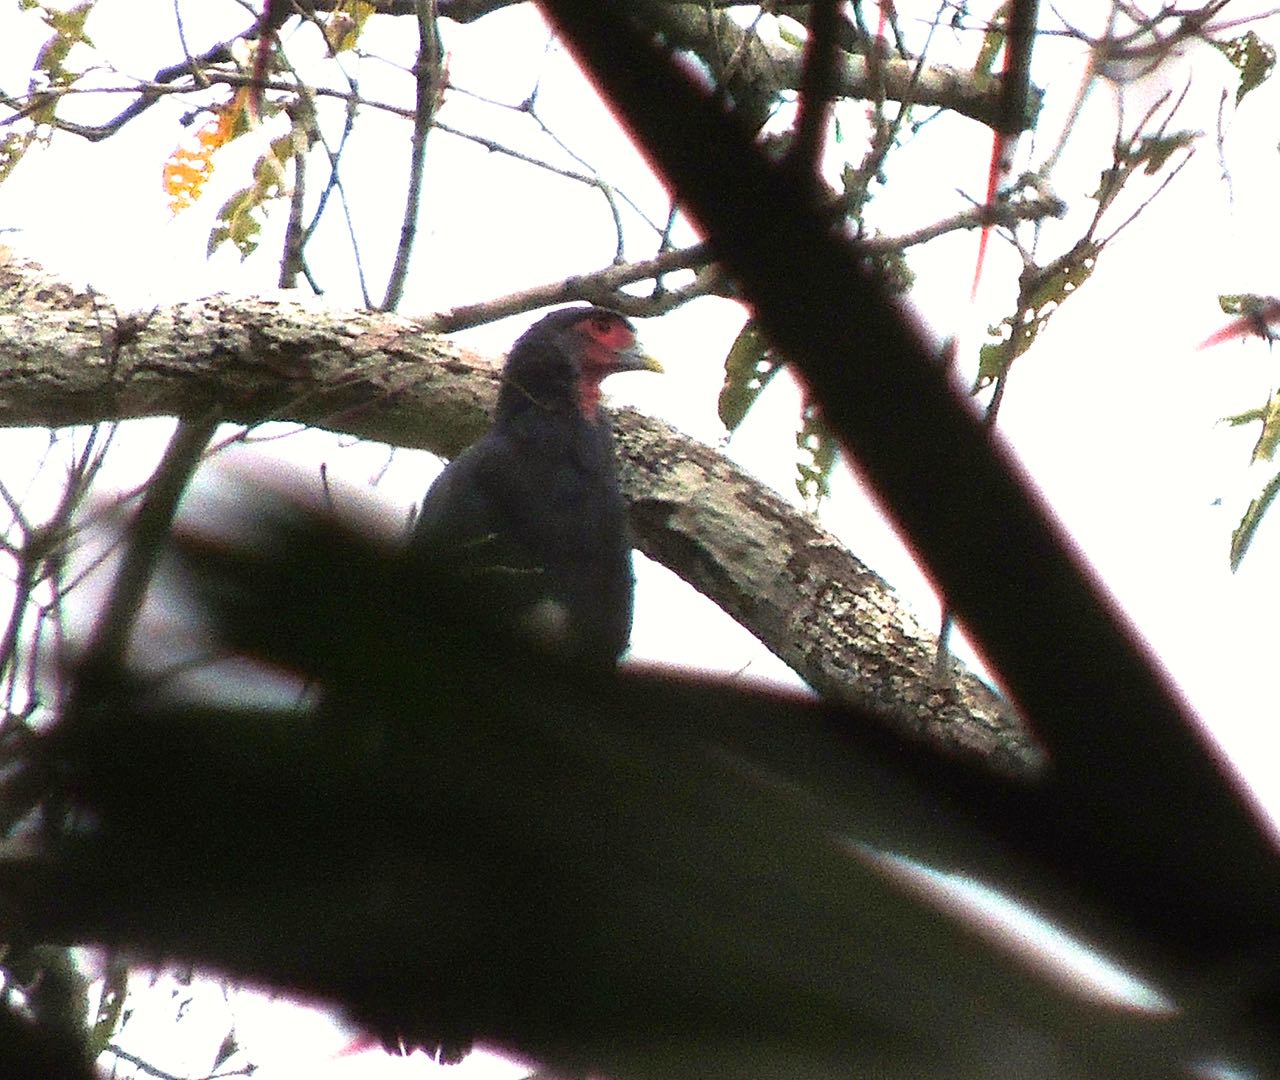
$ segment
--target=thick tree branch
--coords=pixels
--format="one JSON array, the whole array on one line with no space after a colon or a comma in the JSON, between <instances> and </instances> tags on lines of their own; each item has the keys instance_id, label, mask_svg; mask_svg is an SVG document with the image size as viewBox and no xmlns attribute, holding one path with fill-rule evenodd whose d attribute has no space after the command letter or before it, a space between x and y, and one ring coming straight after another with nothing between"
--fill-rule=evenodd
<instances>
[{"instance_id":1,"label":"thick tree branch","mask_svg":"<svg viewBox=\"0 0 1280 1080\"><path fill-rule=\"evenodd\" d=\"M102 319L91 298L62 286L33 282L30 269L13 263L0 274L0 425L51 426L184 413L216 401L228 420L249 424L278 418L451 456L482 432L497 389L498 365L423 331L414 321L394 314L314 312L292 302L213 298L153 312L124 349L104 349ZM1038 756L1001 701L973 676L962 671L940 677L933 670L936 641L907 613L889 588L815 523L715 453L660 422L628 411L616 420L623 458L622 476L640 549L672 568L754 633L822 694L892 712L905 730L965 754L981 757L1006 770L1027 770Z\"/></svg>"},{"instance_id":2,"label":"thick tree branch","mask_svg":"<svg viewBox=\"0 0 1280 1080\"><path fill-rule=\"evenodd\" d=\"M799 90L804 80L804 49L782 42L765 42L725 15L701 3L666 3L661 0L648 0L643 6L644 23L662 34L671 45L692 50L709 63L718 54L737 58L724 85L752 126L762 122L771 103L781 89ZM832 72L832 92L842 98L873 99L882 94L889 100L945 108L993 127L1001 116L1002 80L936 64L921 65L917 59L879 57L871 64L865 55L841 51ZM1040 92L1029 86L1021 126L1030 128L1039 109Z\"/></svg>"}]
</instances>

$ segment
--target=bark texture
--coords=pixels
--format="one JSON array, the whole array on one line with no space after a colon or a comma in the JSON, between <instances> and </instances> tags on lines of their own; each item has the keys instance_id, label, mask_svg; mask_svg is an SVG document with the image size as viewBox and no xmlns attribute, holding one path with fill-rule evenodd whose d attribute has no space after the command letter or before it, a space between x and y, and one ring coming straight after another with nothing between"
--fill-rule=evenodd
<instances>
[{"instance_id":1,"label":"bark texture","mask_svg":"<svg viewBox=\"0 0 1280 1080\"><path fill-rule=\"evenodd\" d=\"M123 318L102 298L51 279L38 268L11 256L0 267L0 425L53 427L162 415L191 415L217 405L226 420L248 424L281 419L451 456L475 439L487 424L498 386L499 364L423 331L412 319L395 314L317 310L292 301L214 297ZM816 523L716 453L657 420L625 409L616 416L623 488L630 501L637 546L713 600L799 673L820 694L876 707L892 716L905 732L1007 772L1027 772L1039 762L1038 752L1004 701L957 664L936 670L936 638L917 623L888 586Z\"/></svg>"}]
</instances>

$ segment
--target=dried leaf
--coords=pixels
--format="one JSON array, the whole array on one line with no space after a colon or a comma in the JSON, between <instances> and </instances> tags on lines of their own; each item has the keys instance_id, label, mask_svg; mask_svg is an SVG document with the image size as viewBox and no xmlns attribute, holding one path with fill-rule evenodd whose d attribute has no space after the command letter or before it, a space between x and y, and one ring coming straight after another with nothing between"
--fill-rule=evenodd
<instances>
[{"instance_id":1,"label":"dried leaf","mask_svg":"<svg viewBox=\"0 0 1280 1080\"><path fill-rule=\"evenodd\" d=\"M169 197L169 209L175 214L191 206L200 196L214 168L213 159L215 152L245 130L238 121L245 112L249 95L247 89L240 89L229 102L214 108L214 116L196 132L190 145L176 147L162 168L162 188Z\"/></svg>"},{"instance_id":2,"label":"dried leaf","mask_svg":"<svg viewBox=\"0 0 1280 1080\"><path fill-rule=\"evenodd\" d=\"M336 8L324 24L326 40L334 53L349 51L355 47L370 16L376 12L376 6L363 0L344 0Z\"/></svg>"}]
</instances>

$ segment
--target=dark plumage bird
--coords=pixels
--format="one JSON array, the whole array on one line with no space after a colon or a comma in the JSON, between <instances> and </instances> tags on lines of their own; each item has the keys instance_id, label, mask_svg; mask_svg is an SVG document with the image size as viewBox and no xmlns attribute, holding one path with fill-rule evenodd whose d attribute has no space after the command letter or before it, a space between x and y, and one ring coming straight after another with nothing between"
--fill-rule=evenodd
<instances>
[{"instance_id":1,"label":"dark plumage bird","mask_svg":"<svg viewBox=\"0 0 1280 1080\"><path fill-rule=\"evenodd\" d=\"M413 553L464 576L480 605L555 651L593 662L614 663L626 648L632 620L633 582L625 504L616 480L612 428L599 400L601 380L619 371L662 369L638 347L634 326L620 314L598 307L575 307L551 312L517 340L507 359L492 429L450 463L427 493L411 546Z\"/></svg>"}]
</instances>

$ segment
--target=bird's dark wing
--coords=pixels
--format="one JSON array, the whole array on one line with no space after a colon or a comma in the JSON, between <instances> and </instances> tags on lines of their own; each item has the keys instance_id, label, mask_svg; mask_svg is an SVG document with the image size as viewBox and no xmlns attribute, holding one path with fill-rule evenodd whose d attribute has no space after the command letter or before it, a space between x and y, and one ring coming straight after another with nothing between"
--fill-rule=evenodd
<instances>
[{"instance_id":1,"label":"bird's dark wing","mask_svg":"<svg viewBox=\"0 0 1280 1080\"><path fill-rule=\"evenodd\" d=\"M521 490L522 466L508 441L492 431L451 461L428 490L410 544L411 559L452 574L470 594L475 610L489 612L498 620L517 626L550 590L541 538L543 530L524 507L536 494Z\"/></svg>"},{"instance_id":2,"label":"bird's dark wing","mask_svg":"<svg viewBox=\"0 0 1280 1080\"><path fill-rule=\"evenodd\" d=\"M534 454L526 446L495 429L450 462L426 494L410 547L414 555L457 574L473 592L474 600L554 648L585 659L612 663L624 651L630 633L633 583L625 505L606 460L584 462L571 456Z\"/></svg>"},{"instance_id":3,"label":"bird's dark wing","mask_svg":"<svg viewBox=\"0 0 1280 1080\"><path fill-rule=\"evenodd\" d=\"M416 524L412 544L416 548L430 548L437 556L450 557L452 552L460 552L480 539L501 535L509 523L505 510L501 479L512 464L509 448L490 433L469 447L452 460L434 481L424 498Z\"/></svg>"}]
</instances>

